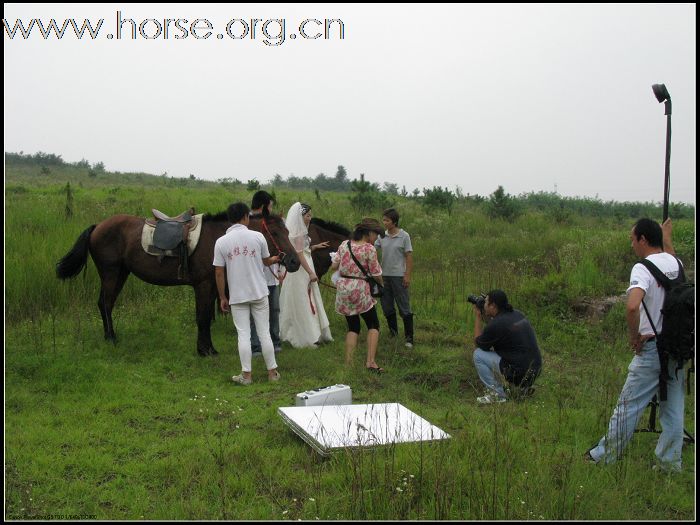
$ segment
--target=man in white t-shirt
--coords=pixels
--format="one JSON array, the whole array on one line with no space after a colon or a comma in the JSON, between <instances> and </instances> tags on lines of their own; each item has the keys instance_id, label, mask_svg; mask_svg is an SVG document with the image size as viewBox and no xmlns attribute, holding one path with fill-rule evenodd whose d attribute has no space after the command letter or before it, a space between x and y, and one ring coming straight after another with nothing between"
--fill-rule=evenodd
<instances>
[{"instance_id":1,"label":"man in white t-shirt","mask_svg":"<svg viewBox=\"0 0 700 525\"><path fill-rule=\"evenodd\" d=\"M628 291L626 318L630 345L635 355L628 369L628 376L609 424L607 434L600 439L599 443L584 455L585 460L597 463L611 463L619 459L625 447L631 438L644 410L659 389L661 366L654 332L642 303L646 306L657 333L661 332L663 319L661 311L666 291L643 264L637 262L632 269ZM659 404L662 430L655 452L662 468L671 471L680 471L684 421L684 377L682 371L676 375L677 362L672 358L668 360L667 399ZM670 220L664 222L663 228L655 221L641 218L634 226L630 235L633 251L638 257L647 259L655 265L670 279L675 279L680 272L679 260L675 258L671 238L672 228Z\"/></svg>"},{"instance_id":2,"label":"man in white t-shirt","mask_svg":"<svg viewBox=\"0 0 700 525\"><path fill-rule=\"evenodd\" d=\"M242 374L232 377L233 382L247 386L252 383L252 371L251 362L252 356L250 335L251 329L250 316L252 315L261 344L263 356L268 370L269 381L277 381L280 377L275 359L274 349L269 329L269 320L268 289L263 273L263 267L279 262L279 256L270 257L266 240L262 234L248 229L250 208L245 204L240 202L230 205L227 211L229 220L233 224L224 235L217 240L214 249L214 262L217 288L220 300L220 307L223 312L231 311L234 324L238 334L238 347L242 370ZM227 277L229 297L226 297L225 287Z\"/></svg>"}]
</instances>

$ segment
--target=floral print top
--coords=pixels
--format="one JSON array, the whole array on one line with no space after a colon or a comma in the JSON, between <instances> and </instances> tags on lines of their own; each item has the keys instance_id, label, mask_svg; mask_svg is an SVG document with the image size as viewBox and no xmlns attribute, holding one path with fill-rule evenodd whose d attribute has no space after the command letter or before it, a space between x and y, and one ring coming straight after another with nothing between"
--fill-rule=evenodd
<instances>
[{"instance_id":1,"label":"floral print top","mask_svg":"<svg viewBox=\"0 0 700 525\"><path fill-rule=\"evenodd\" d=\"M341 277L337 280L336 311L342 315L349 316L361 314L370 310L377 302L371 295L370 286L366 279L365 275L355 262L350 253L347 242L341 243L336 256L340 262L338 270ZM356 244L352 243L352 252L368 274L375 276L383 274L378 259L375 247L369 243Z\"/></svg>"}]
</instances>

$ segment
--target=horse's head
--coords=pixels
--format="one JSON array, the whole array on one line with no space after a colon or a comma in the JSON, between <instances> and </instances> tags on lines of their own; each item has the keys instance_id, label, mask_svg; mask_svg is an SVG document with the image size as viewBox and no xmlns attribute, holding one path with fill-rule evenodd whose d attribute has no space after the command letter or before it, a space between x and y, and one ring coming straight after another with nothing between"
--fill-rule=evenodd
<instances>
[{"instance_id":1,"label":"horse's head","mask_svg":"<svg viewBox=\"0 0 700 525\"><path fill-rule=\"evenodd\" d=\"M280 216L269 214L263 215L254 215L250 217L250 228L260 232L264 235L267 241L270 252L272 256L277 255L281 257L280 263L290 272L294 272L298 270L300 266L300 262L296 251L289 240L289 233L282 218Z\"/></svg>"},{"instance_id":2,"label":"horse's head","mask_svg":"<svg viewBox=\"0 0 700 525\"><path fill-rule=\"evenodd\" d=\"M348 229L338 223L326 221L313 217L309 226L309 235L311 238L311 244L316 244L328 241L329 247L313 251L312 256L316 273L319 279L328 271L331 265L330 253L337 251L341 243L349 238L351 233Z\"/></svg>"}]
</instances>

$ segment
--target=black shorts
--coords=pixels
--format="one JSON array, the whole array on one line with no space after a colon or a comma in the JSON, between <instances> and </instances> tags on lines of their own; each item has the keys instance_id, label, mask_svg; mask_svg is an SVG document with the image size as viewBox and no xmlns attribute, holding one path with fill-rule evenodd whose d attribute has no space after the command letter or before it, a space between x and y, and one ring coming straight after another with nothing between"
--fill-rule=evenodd
<instances>
[{"instance_id":1,"label":"black shorts","mask_svg":"<svg viewBox=\"0 0 700 525\"><path fill-rule=\"evenodd\" d=\"M371 309L364 313L351 316L345 316L348 324L348 331L359 334L361 326L360 320L360 316L363 318L367 326L368 330L374 329L379 330L379 321L375 305Z\"/></svg>"}]
</instances>

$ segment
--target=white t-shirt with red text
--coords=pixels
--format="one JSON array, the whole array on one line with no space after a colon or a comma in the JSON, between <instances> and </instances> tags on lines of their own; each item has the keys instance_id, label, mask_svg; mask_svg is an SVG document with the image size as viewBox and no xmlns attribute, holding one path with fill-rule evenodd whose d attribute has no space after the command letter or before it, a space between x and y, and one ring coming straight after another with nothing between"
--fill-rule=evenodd
<instances>
[{"instance_id":1,"label":"white t-shirt with red text","mask_svg":"<svg viewBox=\"0 0 700 525\"><path fill-rule=\"evenodd\" d=\"M270 256L266 240L262 233L249 230L244 224L235 224L227 230L225 235L217 239L214 249L214 258L213 265L226 268L229 298L229 304L238 304L258 300L269 295L269 291L263 271L264 267L262 259Z\"/></svg>"}]
</instances>

